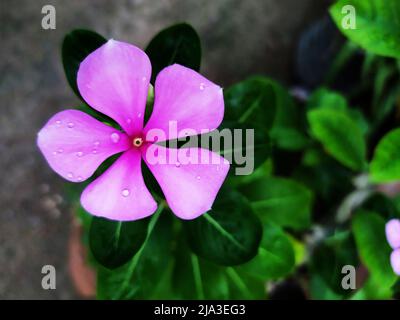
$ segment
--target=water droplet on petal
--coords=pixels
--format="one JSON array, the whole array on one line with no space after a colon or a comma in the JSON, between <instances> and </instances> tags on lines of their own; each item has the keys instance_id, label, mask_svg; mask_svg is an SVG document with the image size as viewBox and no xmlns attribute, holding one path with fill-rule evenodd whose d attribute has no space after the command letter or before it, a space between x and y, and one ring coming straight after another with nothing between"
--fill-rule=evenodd
<instances>
[{"instance_id":1,"label":"water droplet on petal","mask_svg":"<svg viewBox=\"0 0 400 320\"><path fill-rule=\"evenodd\" d=\"M70 171L67 175L68 178L71 179L73 178L73 173L71 172Z\"/></svg>"},{"instance_id":2,"label":"water droplet on petal","mask_svg":"<svg viewBox=\"0 0 400 320\"><path fill-rule=\"evenodd\" d=\"M142 117L142 113L138 113L137 117L140 118Z\"/></svg>"},{"instance_id":3,"label":"water droplet on petal","mask_svg":"<svg viewBox=\"0 0 400 320\"><path fill-rule=\"evenodd\" d=\"M61 121L59 120L56 121L56 126L59 127L61 126Z\"/></svg>"},{"instance_id":4,"label":"water droplet on petal","mask_svg":"<svg viewBox=\"0 0 400 320\"><path fill-rule=\"evenodd\" d=\"M118 143L120 140L120 135L117 133L115 132L111 134L110 137L112 142L114 143Z\"/></svg>"},{"instance_id":5,"label":"water droplet on petal","mask_svg":"<svg viewBox=\"0 0 400 320\"><path fill-rule=\"evenodd\" d=\"M53 151L53 155L57 155L57 151Z\"/></svg>"},{"instance_id":6,"label":"water droplet on petal","mask_svg":"<svg viewBox=\"0 0 400 320\"><path fill-rule=\"evenodd\" d=\"M199 176L197 176L196 179L199 180L202 178Z\"/></svg>"},{"instance_id":7,"label":"water droplet on petal","mask_svg":"<svg viewBox=\"0 0 400 320\"><path fill-rule=\"evenodd\" d=\"M122 192L122 196L127 197L131 194L130 193L129 189L123 189Z\"/></svg>"},{"instance_id":8,"label":"water droplet on petal","mask_svg":"<svg viewBox=\"0 0 400 320\"><path fill-rule=\"evenodd\" d=\"M205 84L204 83L200 83L200 87L199 85L200 90L202 90L202 92L205 88Z\"/></svg>"},{"instance_id":9,"label":"water droplet on petal","mask_svg":"<svg viewBox=\"0 0 400 320\"><path fill-rule=\"evenodd\" d=\"M93 154L97 154L98 152L98 150L97 149L93 149L92 152Z\"/></svg>"},{"instance_id":10,"label":"water droplet on petal","mask_svg":"<svg viewBox=\"0 0 400 320\"><path fill-rule=\"evenodd\" d=\"M142 79L143 82L147 80L147 77L143 76Z\"/></svg>"},{"instance_id":11,"label":"water droplet on petal","mask_svg":"<svg viewBox=\"0 0 400 320\"><path fill-rule=\"evenodd\" d=\"M180 162L176 162L175 165L178 169L181 165L181 163Z\"/></svg>"},{"instance_id":12,"label":"water droplet on petal","mask_svg":"<svg viewBox=\"0 0 400 320\"><path fill-rule=\"evenodd\" d=\"M82 157L83 156L83 152L80 151L76 153L77 158L78 157Z\"/></svg>"},{"instance_id":13,"label":"water droplet on petal","mask_svg":"<svg viewBox=\"0 0 400 320\"><path fill-rule=\"evenodd\" d=\"M63 153L64 150L61 148L56 151L59 153Z\"/></svg>"},{"instance_id":14,"label":"water droplet on petal","mask_svg":"<svg viewBox=\"0 0 400 320\"><path fill-rule=\"evenodd\" d=\"M82 181L84 179L80 176L78 176L77 179L78 182Z\"/></svg>"},{"instance_id":15,"label":"water droplet on petal","mask_svg":"<svg viewBox=\"0 0 400 320\"><path fill-rule=\"evenodd\" d=\"M69 122L67 125L67 127L71 129L75 126L73 122Z\"/></svg>"},{"instance_id":16,"label":"water droplet on petal","mask_svg":"<svg viewBox=\"0 0 400 320\"><path fill-rule=\"evenodd\" d=\"M94 144L95 147L97 147L101 144L100 143L99 141L95 141Z\"/></svg>"},{"instance_id":17,"label":"water droplet on petal","mask_svg":"<svg viewBox=\"0 0 400 320\"><path fill-rule=\"evenodd\" d=\"M127 118L126 120L127 124L131 124L132 120L133 119Z\"/></svg>"}]
</instances>

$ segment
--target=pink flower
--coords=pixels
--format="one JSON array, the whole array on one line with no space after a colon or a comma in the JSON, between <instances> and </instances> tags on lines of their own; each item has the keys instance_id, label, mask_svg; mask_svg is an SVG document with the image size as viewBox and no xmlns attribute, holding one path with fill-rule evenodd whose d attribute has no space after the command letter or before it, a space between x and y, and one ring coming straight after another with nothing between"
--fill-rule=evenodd
<instances>
[{"instance_id":1,"label":"pink flower","mask_svg":"<svg viewBox=\"0 0 400 320\"><path fill-rule=\"evenodd\" d=\"M400 248L400 220L398 219L391 219L391 220L387 222L385 228L387 240L391 247L394 249Z\"/></svg>"},{"instance_id":2,"label":"pink flower","mask_svg":"<svg viewBox=\"0 0 400 320\"><path fill-rule=\"evenodd\" d=\"M141 219L154 213L158 206L144 182L141 170L142 158L157 180L172 211L181 219L194 219L210 209L229 169L229 163L223 158L209 150L198 148L190 148L191 152L201 156L219 158L219 163L206 163L166 164L149 162L146 150L151 147L161 154L170 155L172 150L155 144L146 138L146 134L153 129L160 129L164 131L168 140L183 136L180 130L189 128L200 133L202 129L211 130L216 129L223 119L224 105L222 89L196 72L177 64L167 67L158 74L155 85L155 100L152 114L148 122L143 127L145 108L151 74L151 64L146 54L135 46L121 42L111 40L90 54L80 65L77 77L77 83L81 95L90 106L115 120L123 128L122 132L98 121L85 113L75 110L66 110L54 115L40 131L38 135L38 145L52 169L64 178L72 182L80 182L89 178L103 161L112 155L123 152L121 156L99 177L87 186L81 196L81 204L91 214L121 221ZM177 133L169 132L168 127L170 121L177 121Z\"/></svg>"},{"instance_id":3,"label":"pink flower","mask_svg":"<svg viewBox=\"0 0 400 320\"><path fill-rule=\"evenodd\" d=\"M400 276L400 248L397 249L392 252L392 253L390 258L393 271L398 275Z\"/></svg>"},{"instance_id":4,"label":"pink flower","mask_svg":"<svg viewBox=\"0 0 400 320\"><path fill-rule=\"evenodd\" d=\"M398 219L393 219L388 222L387 223L385 227L386 235L387 240L389 244L394 250L391 255L390 259L392 267L394 271L397 275L400 275L400 220Z\"/></svg>"}]
</instances>

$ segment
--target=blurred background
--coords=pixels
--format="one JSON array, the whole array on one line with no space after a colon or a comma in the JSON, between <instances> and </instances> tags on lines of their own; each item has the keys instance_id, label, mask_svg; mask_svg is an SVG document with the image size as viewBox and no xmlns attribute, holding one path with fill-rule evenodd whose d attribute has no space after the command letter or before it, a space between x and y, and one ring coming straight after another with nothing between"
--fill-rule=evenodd
<instances>
[{"instance_id":1,"label":"blurred background","mask_svg":"<svg viewBox=\"0 0 400 320\"><path fill-rule=\"evenodd\" d=\"M130 42L144 48L156 32L172 24L185 21L193 25L200 35L203 48L202 73L213 81L225 87L252 74L265 74L290 86L296 82L295 54L300 35L314 22L325 16L331 0L211 0L207 1L189 0L122 0L118 1L96 0L45 1L37 0L0 0L1 55L0 64L0 95L1 99L0 152L1 179L0 194L0 299L67 299L80 297L74 288L69 269L69 247L71 243L72 210L63 198L63 186L65 182L48 167L36 146L36 133L54 113L78 104L78 100L68 86L63 70L60 54L61 43L65 34L75 28L90 28L106 37ZM54 265L57 272L57 290L43 290L41 286L41 269L46 264ZM56 30L45 30L41 28L42 6L50 4L56 7Z\"/></svg>"}]
</instances>

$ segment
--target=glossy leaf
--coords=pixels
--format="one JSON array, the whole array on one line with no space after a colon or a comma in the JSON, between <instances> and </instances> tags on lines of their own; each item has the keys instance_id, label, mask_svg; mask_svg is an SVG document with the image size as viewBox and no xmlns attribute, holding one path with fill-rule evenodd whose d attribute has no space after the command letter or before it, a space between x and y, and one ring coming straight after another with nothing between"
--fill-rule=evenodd
<instances>
[{"instance_id":1,"label":"glossy leaf","mask_svg":"<svg viewBox=\"0 0 400 320\"><path fill-rule=\"evenodd\" d=\"M271 223L265 223L263 229L263 235L257 256L250 261L238 267L242 271L258 278L262 280L277 279L287 275L292 271L295 262L294 251L291 243L289 239L279 227Z\"/></svg>"},{"instance_id":2,"label":"glossy leaf","mask_svg":"<svg viewBox=\"0 0 400 320\"><path fill-rule=\"evenodd\" d=\"M373 158L371 162L370 168L371 180L375 182L388 182L393 181L400 180L400 128L391 131L383 137L377 146L374 152Z\"/></svg>"},{"instance_id":3,"label":"glossy leaf","mask_svg":"<svg viewBox=\"0 0 400 320\"><path fill-rule=\"evenodd\" d=\"M347 101L345 97L338 93L325 88L320 88L313 93L310 97L307 103L307 110L317 109L322 108L330 108L340 110L345 110L349 107Z\"/></svg>"},{"instance_id":4,"label":"glossy leaf","mask_svg":"<svg viewBox=\"0 0 400 320\"><path fill-rule=\"evenodd\" d=\"M110 270L103 268L98 268L97 285L97 297L100 299L139 299L150 298L154 293L163 276L167 269L168 264L171 260L172 255L171 251L172 229L172 217L170 213L166 211L162 211L160 209L150 219L148 230L147 237L143 245L135 256L126 264L114 270Z\"/></svg>"},{"instance_id":5,"label":"glossy leaf","mask_svg":"<svg viewBox=\"0 0 400 320\"><path fill-rule=\"evenodd\" d=\"M224 119L235 121L242 123L247 124L251 127L259 128L268 131L271 127L273 123L276 109L276 95L272 81L266 78L258 76L255 76L234 85L224 91L225 109Z\"/></svg>"},{"instance_id":6,"label":"glossy leaf","mask_svg":"<svg viewBox=\"0 0 400 320\"><path fill-rule=\"evenodd\" d=\"M393 271L390 264L390 255L392 251L386 239L385 232L385 220L376 213L367 211L359 211L354 217L352 223L352 230L355 238L358 251L362 261L368 269L372 277L376 279L379 282L380 286L392 286L396 280L396 276Z\"/></svg>"},{"instance_id":7,"label":"glossy leaf","mask_svg":"<svg viewBox=\"0 0 400 320\"><path fill-rule=\"evenodd\" d=\"M312 135L321 142L325 150L333 157L342 164L354 170L359 171L363 170L365 166L366 148L366 144L361 129L355 121L345 113L339 111L327 109L318 109L308 112L308 119L311 129Z\"/></svg>"},{"instance_id":8,"label":"glossy leaf","mask_svg":"<svg viewBox=\"0 0 400 320\"><path fill-rule=\"evenodd\" d=\"M144 219L140 220L127 222L115 221L99 217L93 217L91 224L89 236L89 243L91 251L93 255L99 263L108 268L113 269L118 267L124 264L132 258L141 247L146 237L148 220Z\"/></svg>"},{"instance_id":9,"label":"glossy leaf","mask_svg":"<svg viewBox=\"0 0 400 320\"><path fill-rule=\"evenodd\" d=\"M301 184L292 180L288 179L272 177L265 177L244 185L240 186L239 190L245 195L250 202L252 207L264 223L272 222L283 227L289 227L297 230L301 230L309 227L311 222L311 211L313 199L313 193Z\"/></svg>"},{"instance_id":10,"label":"glossy leaf","mask_svg":"<svg viewBox=\"0 0 400 320\"><path fill-rule=\"evenodd\" d=\"M262 234L262 227L260 221L254 214L249 204L244 197L232 190L223 189L218 195L212 209L207 213L197 219L185 222L185 228L187 233L189 244L194 253L203 258L220 265L228 266L241 264L250 260L256 255Z\"/></svg>"},{"instance_id":11,"label":"glossy leaf","mask_svg":"<svg viewBox=\"0 0 400 320\"><path fill-rule=\"evenodd\" d=\"M274 89L276 101L276 112L272 129L271 130L271 137L276 146L282 149L292 151L301 150L308 144L308 140L304 132L304 117L297 105L295 103L293 99L289 94L288 90L277 82L270 80L270 83Z\"/></svg>"},{"instance_id":12,"label":"glossy leaf","mask_svg":"<svg viewBox=\"0 0 400 320\"><path fill-rule=\"evenodd\" d=\"M400 58L400 2L397 0L338 0L330 9L331 15L339 29L350 39L365 49L376 54L389 57ZM350 11L345 10L350 6L354 9L355 28L351 28L347 27L348 20Z\"/></svg>"},{"instance_id":13,"label":"glossy leaf","mask_svg":"<svg viewBox=\"0 0 400 320\"><path fill-rule=\"evenodd\" d=\"M212 263L198 257L190 251L186 244L181 243L176 250L175 263L172 277L172 281L174 292L179 299L229 299L229 289L228 280L223 267L215 265Z\"/></svg>"},{"instance_id":14,"label":"glossy leaf","mask_svg":"<svg viewBox=\"0 0 400 320\"><path fill-rule=\"evenodd\" d=\"M163 30L152 39L145 50L152 64L152 74L151 83L154 84L157 74L164 68L175 63L182 65L199 72L201 60L201 48L200 39L197 33L189 24L182 23L174 25Z\"/></svg>"},{"instance_id":15,"label":"glossy leaf","mask_svg":"<svg viewBox=\"0 0 400 320\"><path fill-rule=\"evenodd\" d=\"M342 287L342 280L344 276L342 273L343 266L347 265L351 265L356 268L358 264L357 253L354 242L354 240L350 232L346 231L338 231L333 235L328 237L318 244L313 253L311 260L310 266L312 274L320 276L320 281L323 281L328 288L327 293L331 290L336 294L343 296L351 294L352 292L348 290L344 290Z\"/></svg>"}]
</instances>

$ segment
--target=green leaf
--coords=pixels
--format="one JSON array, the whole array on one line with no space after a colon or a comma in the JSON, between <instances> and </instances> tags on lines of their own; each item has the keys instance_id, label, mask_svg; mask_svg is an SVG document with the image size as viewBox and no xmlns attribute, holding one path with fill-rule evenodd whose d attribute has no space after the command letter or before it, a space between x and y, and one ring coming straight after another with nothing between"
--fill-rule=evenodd
<instances>
[{"instance_id":1,"label":"green leaf","mask_svg":"<svg viewBox=\"0 0 400 320\"><path fill-rule=\"evenodd\" d=\"M400 127L391 131L383 137L377 146L374 152L373 158L371 162L370 169L371 180L378 183L385 182L395 181L400 179Z\"/></svg>"},{"instance_id":2,"label":"green leaf","mask_svg":"<svg viewBox=\"0 0 400 320\"><path fill-rule=\"evenodd\" d=\"M310 97L307 103L307 110L310 110L324 108L330 108L340 110L345 110L348 108L348 104L346 98L339 93L330 90L325 88L320 88L313 93Z\"/></svg>"},{"instance_id":3,"label":"green leaf","mask_svg":"<svg viewBox=\"0 0 400 320\"><path fill-rule=\"evenodd\" d=\"M320 88L311 95L309 100L307 104L307 110L309 111L315 109L328 109L337 110L346 114L359 126L363 134L367 133L369 128L368 123L363 114L360 110L354 108L350 108L347 99L341 94L337 92L324 88Z\"/></svg>"},{"instance_id":4,"label":"green leaf","mask_svg":"<svg viewBox=\"0 0 400 320\"><path fill-rule=\"evenodd\" d=\"M289 227L298 230L306 229L310 226L311 220L311 211L313 199L313 195L311 191L301 184L290 179L271 177L265 177L239 187L239 189L247 198L250 202L252 207L264 223L272 222L283 227Z\"/></svg>"},{"instance_id":5,"label":"green leaf","mask_svg":"<svg viewBox=\"0 0 400 320\"><path fill-rule=\"evenodd\" d=\"M201 57L201 48L200 39L197 33L189 24L181 23L168 27L157 34L150 42L145 51L149 57L152 64L152 74L151 83L154 84L157 75L161 70L170 65L177 63L197 71L200 69Z\"/></svg>"},{"instance_id":6,"label":"green leaf","mask_svg":"<svg viewBox=\"0 0 400 320\"><path fill-rule=\"evenodd\" d=\"M336 24L343 34L366 50L375 53L379 55L396 58L400 58L400 2L397 0L338 0L330 9L330 13ZM341 23L346 20L346 13L342 13L343 7L348 5L353 6L355 10L355 14L356 24L355 29L345 28Z\"/></svg>"},{"instance_id":7,"label":"green leaf","mask_svg":"<svg viewBox=\"0 0 400 320\"><path fill-rule=\"evenodd\" d=\"M246 134L241 136L241 145L237 146L238 136L234 136L235 145L235 149L224 150L222 154L228 159L238 160L242 156L250 156L253 152L254 164L254 169L263 163L270 155L270 142L269 131L273 123L276 107L275 90L273 84L269 79L259 76L255 76L247 79L230 87L224 91L225 109L224 120L219 129L222 130L226 128L231 130L236 135L239 131L234 129L242 129L244 133L247 130L252 130L254 134L254 147L246 141ZM242 167L242 164L237 164L233 161L233 169ZM233 174L237 170L229 170Z\"/></svg>"},{"instance_id":8,"label":"green leaf","mask_svg":"<svg viewBox=\"0 0 400 320\"><path fill-rule=\"evenodd\" d=\"M224 119L246 124L250 127L258 128L267 131L271 128L274 120L276 106L276 102L274 84L272 81L264 77L258 76L253 76L224 90L225 110Z\"/></svg>"},{"instance_id":9,"label":"green leaf","mask_svg":"<svg viewBox=\"0 0 400 320\"><path fill-rule=\"evenodd\" d=\"M310 283L310 294L312 299L315 300L340 300L343 298L341 294L335 292L327 285L325 281L320 275L316 274L312 274L311 276Z\"/></svg>"},{"instance_id":10,"label":"green leaf","mask_svg":"<svg viewBox=\"0 0 400 320\"><path fill-rule=\"evenodd\" d=\"M361 288L350 298L353 300L390 300L393 296L393 289L389 286L384 286L380 283L378 279L369 277L365 282Z\"/></svg>"},{"instance_id":11,"label":"green leaf","mask_svg":"<svg viewBox=\"0 0 400 320\"><path fill-rule=\"evenodd\" d=\"M250 260L256 255L262 234L262 227L260 221L254 214L249 204L244 197L235 191L222 189L219 193L213 207L209 212L194 220L188 221L184 223L187 233L189 244L194 253L203 258L211 261L217 264L228 266L241 264Z\"/></svg>"},{"instance_id":12,"label":"green leaf","mask_svg":"<svg viewBox=\"0 0 400 320\"><path fill-rule=\"evenodd\" d=\"M372 277L376 279L380 286L384 287L393 285L397 278L392 269L390 263L390 255L392 251L386 239L385 232L385 220L376 213L362 210L360 210L354 217L352 223L352 229L356 242L357 247L360 257L364 264L368 269Z\"/></svg>"},{"instance_id":13,"label":"green leaf","mask_svg":"<svg viewBox=\"0 0 400 320\"><path fill-rule=\"evenodd\" d=\"M321 281L336 294L343 296L351 294L352 292L342 288L342 281L343 277L342 270L343 266L347 265L351 265L355 267L358 265L357 253L352 235L349 231L339 231L325 239L315 247L310 264L311 273L316 276L319 276ZM330 293L328 289L326 293Z\"/></svg>"},{"instance_id":14,"label":"green leaf","mask_svg":"<svg viewBox=\"0 0 400 320\"><path fill-rule=\"evenodd\" d=\"M143 245L134 257L126 264L114 270L110 270L103 268L98 268L97 283L97 297L100 299L149 299L156 291L165 273L168 268L168 264L171 260L172 222L172 215L167 211L163 210L163 206L161 204L158 210L151 218L148 228L146 240Z\"/></svg>"},{"instance_id":15,"label":"green leaf","mask_svg":"<svg viewBox=\"0 0 400 320\"><path fill-rule=\"evenodd\" d=\"M79 92L77 85L77 74L79 67L80 63L92 52L98 48L102 45L108 41L102 36L93 31L81 29L77 29L72 31L66 35L63 41L62 48L62 59L65 73L69 84L77 96L83 100Z\"/></svg>"},{"instance_id":16,"label":"green leaf","mask_svg":"<svg viewBox=\"0 0 400 320\"><path fill-rule=\"evenodd\" d=\"M177 247L172 280L174 292L179 299L229 299L229 288L227 276L224 272L224 268L213 264L198 257L190 251L186 244L183 243Z\"/></svg>"},{"instance_id":17,"label":"green leaf","mask_svg":"<svg viewBox=\"0 0 400 320\"><path fill-rule=\"evenodd\" d=\"M115 221L99 217L93 217L89 233L89 243L92 254L100 264L110 269L116 268L128 262L137 252L141 247L146 237L148 220L144 219L140 220L127 222Z\"/></svg>"},{"instance_id":18,"label":"green leaf","mask_svg":"<svg viewBox=\"0 0 400 320\"><path fill-rule=\"evenodd\" d=\"M277 279L286 276L292 271L295 262L294 251L291 242L281 228L271 223L265 223L263 230L263 235L257 256L250 261L238 267L237 268L243 272L248 273L264 281L271 279Z\"/></svg>"},{"instance_id":19,"label":"green leaf","mask_svg":"<svg viewBox=\"0 0 400 320\"><path fill-rule=\"evenodd\" d=\"M273 125L270 134L273 141L278 147L285 150L294 151L303 149L308 144L308 140L304 133L303 118L301 111L295 103L293 99L289 94L288 90L277 82L269 79L270 84L274 87L276 102L276 112Z\"/></svg>"},{"instance_id":20,"label":"green leaf","mask_svg":"<svg viewBox=\"0 0 400 320\"><path fill-rule=\"evenodd\" d=\"M359 171L363 170L365 166L366 148L366 144L361 130L357 123L348 115L346 113L329 109L317 109L308 112L308 118L313 136L321 142L328 153L342 164L354 170Z\"/></svg>"}]
</instances>

